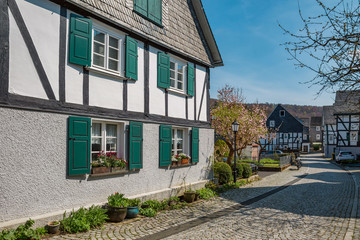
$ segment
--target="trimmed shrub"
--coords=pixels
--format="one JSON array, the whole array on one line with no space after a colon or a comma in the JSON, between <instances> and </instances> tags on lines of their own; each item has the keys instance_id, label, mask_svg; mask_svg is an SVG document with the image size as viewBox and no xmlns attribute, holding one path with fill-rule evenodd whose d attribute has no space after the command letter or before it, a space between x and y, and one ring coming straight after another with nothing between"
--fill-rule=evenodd
<instances>
[{"instance_id":1,"label":"trimmed shrub","mask_svg":"<svg viewBox=\"0 0 360 240\"><path fill-rule=\"evenodd\" d=\"M237 174L237 177L242 177L243 173L243 166L241 162L239 161L238 160L236 166L237 172L236 170ZM234 171L234 164L232 164L231 169L232 167L232 171Z\"/></svg>"},{"instance_id":2,"label":"trimmed shrub","mask_svg":"<svg viewBox=\"0 0 360 240\"><path fill-rule=\"evenodd\" d=\"M222 162L218 162L214 164L214 176L219 179L219 183L221 184L225 184L231 181L232 181L232 172L231 167L226 163Z\"/></svg>"},{"instance_id":3,"label":"trimmed shrub","mask_svg":"<svg viewBox=\"0 0 360 240\"><path fill-rule=\"evenodd\" d=\"M250 165L245 163L242 163L243 171L242 177L245 178L247 178L251 176L252 174L252 170Z\"/></svg>"}]
</instances>

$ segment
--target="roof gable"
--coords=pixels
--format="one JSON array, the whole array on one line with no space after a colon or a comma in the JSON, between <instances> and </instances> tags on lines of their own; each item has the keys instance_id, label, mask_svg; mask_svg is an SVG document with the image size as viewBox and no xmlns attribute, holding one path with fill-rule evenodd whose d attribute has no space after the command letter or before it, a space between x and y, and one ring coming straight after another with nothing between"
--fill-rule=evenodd
<instances>
[{"instance_id":1,"label":"roof gable","mask_svg":"<svg viewBox=\"0 0 360 240\"><path fill-rule=\"evenodd\" d=\"M279 132L303 132L303 124L299 121L293 116L284 108L279 104L268 117L266 124L269 129L270 125L271 120L275 121L275 128L279 128ZM285 111L285 116L280 116L280 111Z\"/></svg>"}]
</instances>

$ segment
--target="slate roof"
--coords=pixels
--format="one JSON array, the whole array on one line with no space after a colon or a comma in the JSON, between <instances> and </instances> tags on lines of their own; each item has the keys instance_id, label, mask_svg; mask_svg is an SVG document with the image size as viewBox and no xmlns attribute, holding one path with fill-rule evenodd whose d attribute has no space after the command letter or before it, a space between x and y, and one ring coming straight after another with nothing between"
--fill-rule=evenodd
<instances>
[{"instance_id":1,"label":"slate roof","mask_svg":"<svg viewBox=\"0 0 360 240\"><path fill-rule=\"evenodd\" d=\"M201 62L209 66L219 66L223 65L222 59L213 36L200 0L162 0L162 28L142 17L133 11L133 0L66 0L69 2L96 15L124 28L144 38L157 43L176 52Z\"/></svg>"},{"instance_id":2,"label":"slate roof","mask_svg":"<svg viewBox=\"0 0 360 240\"><path fill-rule=\"evenodd\" d=\"M312 116L310 119L310 126L321 126L322 124L322 117L320 116Z\"/></svg>"},{"instance_id":3,"label":"slate roof","mask_svg":"<svg viewBox=\"0 0 360 240\"><path fill-rule=\"evenodd\" d=\"M275 128L276 128L280 127L278 132L288 133L286 132L303 132L303 124L293 116L284 108L279 104L276 107L273 111L269 116L267 120L266 124L269 129L270 125L270 120L275 120ZM280 110L285 110L285 117L280 117Z\"/></svg>"},{"instance_id":4,"label":"slate roof","mask_svg":"<svg viewBox=\"0 0 360 240\"><path fill-rule=\"evenodd\" d=\"M310 118L301 118L299 119L302 124L307 127L311 126L310 125Z\"/></svg>"},{"instance_id":5,"label":"slate roof","mask_svg":"<svg viewBox=\"0 0 360 240\"><path fill-rule=\"evenodd\" d=\"M326 124L335 125L336 123L336 119L334 115L334 106L324 106L323 109L323 123Z\"/></svg>"},{"instance_id":6,"label":"slate roof","mask_svg":"<svg viewBox=\"0 0 360 240\"><path fill-rule=\"evenodd\" d=\"M334 106L334 112L335 114L348 113L360 113L360 90L356 91L337 91Z\"/></svg>"}]
</instances>

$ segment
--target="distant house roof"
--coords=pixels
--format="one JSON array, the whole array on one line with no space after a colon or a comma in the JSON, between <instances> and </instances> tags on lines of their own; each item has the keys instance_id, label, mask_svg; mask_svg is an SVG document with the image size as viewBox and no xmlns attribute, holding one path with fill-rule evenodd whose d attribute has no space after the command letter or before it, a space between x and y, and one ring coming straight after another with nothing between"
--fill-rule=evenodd
<instances>
[{"instance_id":1,"label":"distant house roof","mask_svg":"<svg viewBox=\"0 0 360 240\"><path fill-rule=\"evenodd\" d=\"M323 123L325 124L329 124L333 125L336 124L336 119L334 115L334 106L324 106L323 109Z\"/></svg>"},{"instance_id":2,"label":"distant house roof","mask_svg":"<svg viewBox=\"0 0 360 240\"><path fill-rule=\"evenodd\" d=\"M157 25L145 19L133 11L133 1L127 0L68 0L65 1L83 9L96 16L112 23L151 42L155 42L159 45L198 61L209 66L222 66L223 62L218 48L202 5L201 0L178 0L176 1L162 0L162 23L163 27Z\"/></svg>"},{"instance_id":3,"label":"distant house roof","mask_svg":"<svg viewBox=\"0 0 360 240\"><path fill-rule=\"evenodd\" d=\"M275 121L275 128L279 128L279 132L303 132L303 125L298 119L293 116L283 107L280 104L276 106L276 107L269 116L267 120L266 124L269 129L270 125L270 121L273 120ZM280 116L280 111L285 111L285 116Z\"/></svg>"},{"instance_id":4,"label":"distant house roof","mask_svg":"<svg viewBox=\"0 0 360 240\"><path fill-rule=\"evenodd\" d=\"M311 117L310 120L310 126L321 126L322 124L322 117L320 116L313 116L315 117Z\"/></svg>"},{"instance_id":5,"label":"distant house roof","mask_svg":"<svg viewBox=\"0 0 360 240\"><path fill-rule=\"evenodd\" d=\"M337 91L336 93L336 97L334 105L334 114L349 113L360 113L360 90L356 91Z\"/></svg>"},{"instance_id":6,"label":"distant house roof","mask_svg":"<svg viewBox=\"0 0 360 240\"><path fill-rule=\"evenodd\" d=\"M299 119L302 123L304 126L309 127L310 125L310 118L299 118Z\"/></svg>"}]
</instances>

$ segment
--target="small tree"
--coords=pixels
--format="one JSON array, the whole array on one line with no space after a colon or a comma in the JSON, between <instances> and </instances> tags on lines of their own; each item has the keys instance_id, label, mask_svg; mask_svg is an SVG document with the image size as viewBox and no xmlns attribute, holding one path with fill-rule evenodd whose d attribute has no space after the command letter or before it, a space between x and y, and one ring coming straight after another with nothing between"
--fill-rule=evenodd
<instances>
[{"instance_id":1,"label":"small tree","mask_svg":"<svg viewBox=\"0 0 360 240\"><path fill-rule=\"evenodd\" d=\"M216 133L222 136L224 141L230 150L226 163L231 164L235 150L237 151L238 156L240 156L243 149L248 145L258 140L260 136L264 135L266 131L266 125L265 127L266 117L264 111L257 104L251 107L247 107L244 102L244 98L240 89L226 85L226 86L218 91L218 104L211 110L212 122L212 127L214 128ZM232 131L232 123L236 119L239 123L239 130L236 137L237 141L236 145L237 149L234 149L233 143L234 141L234 134Z\"/></svg>"}]
</instances>

